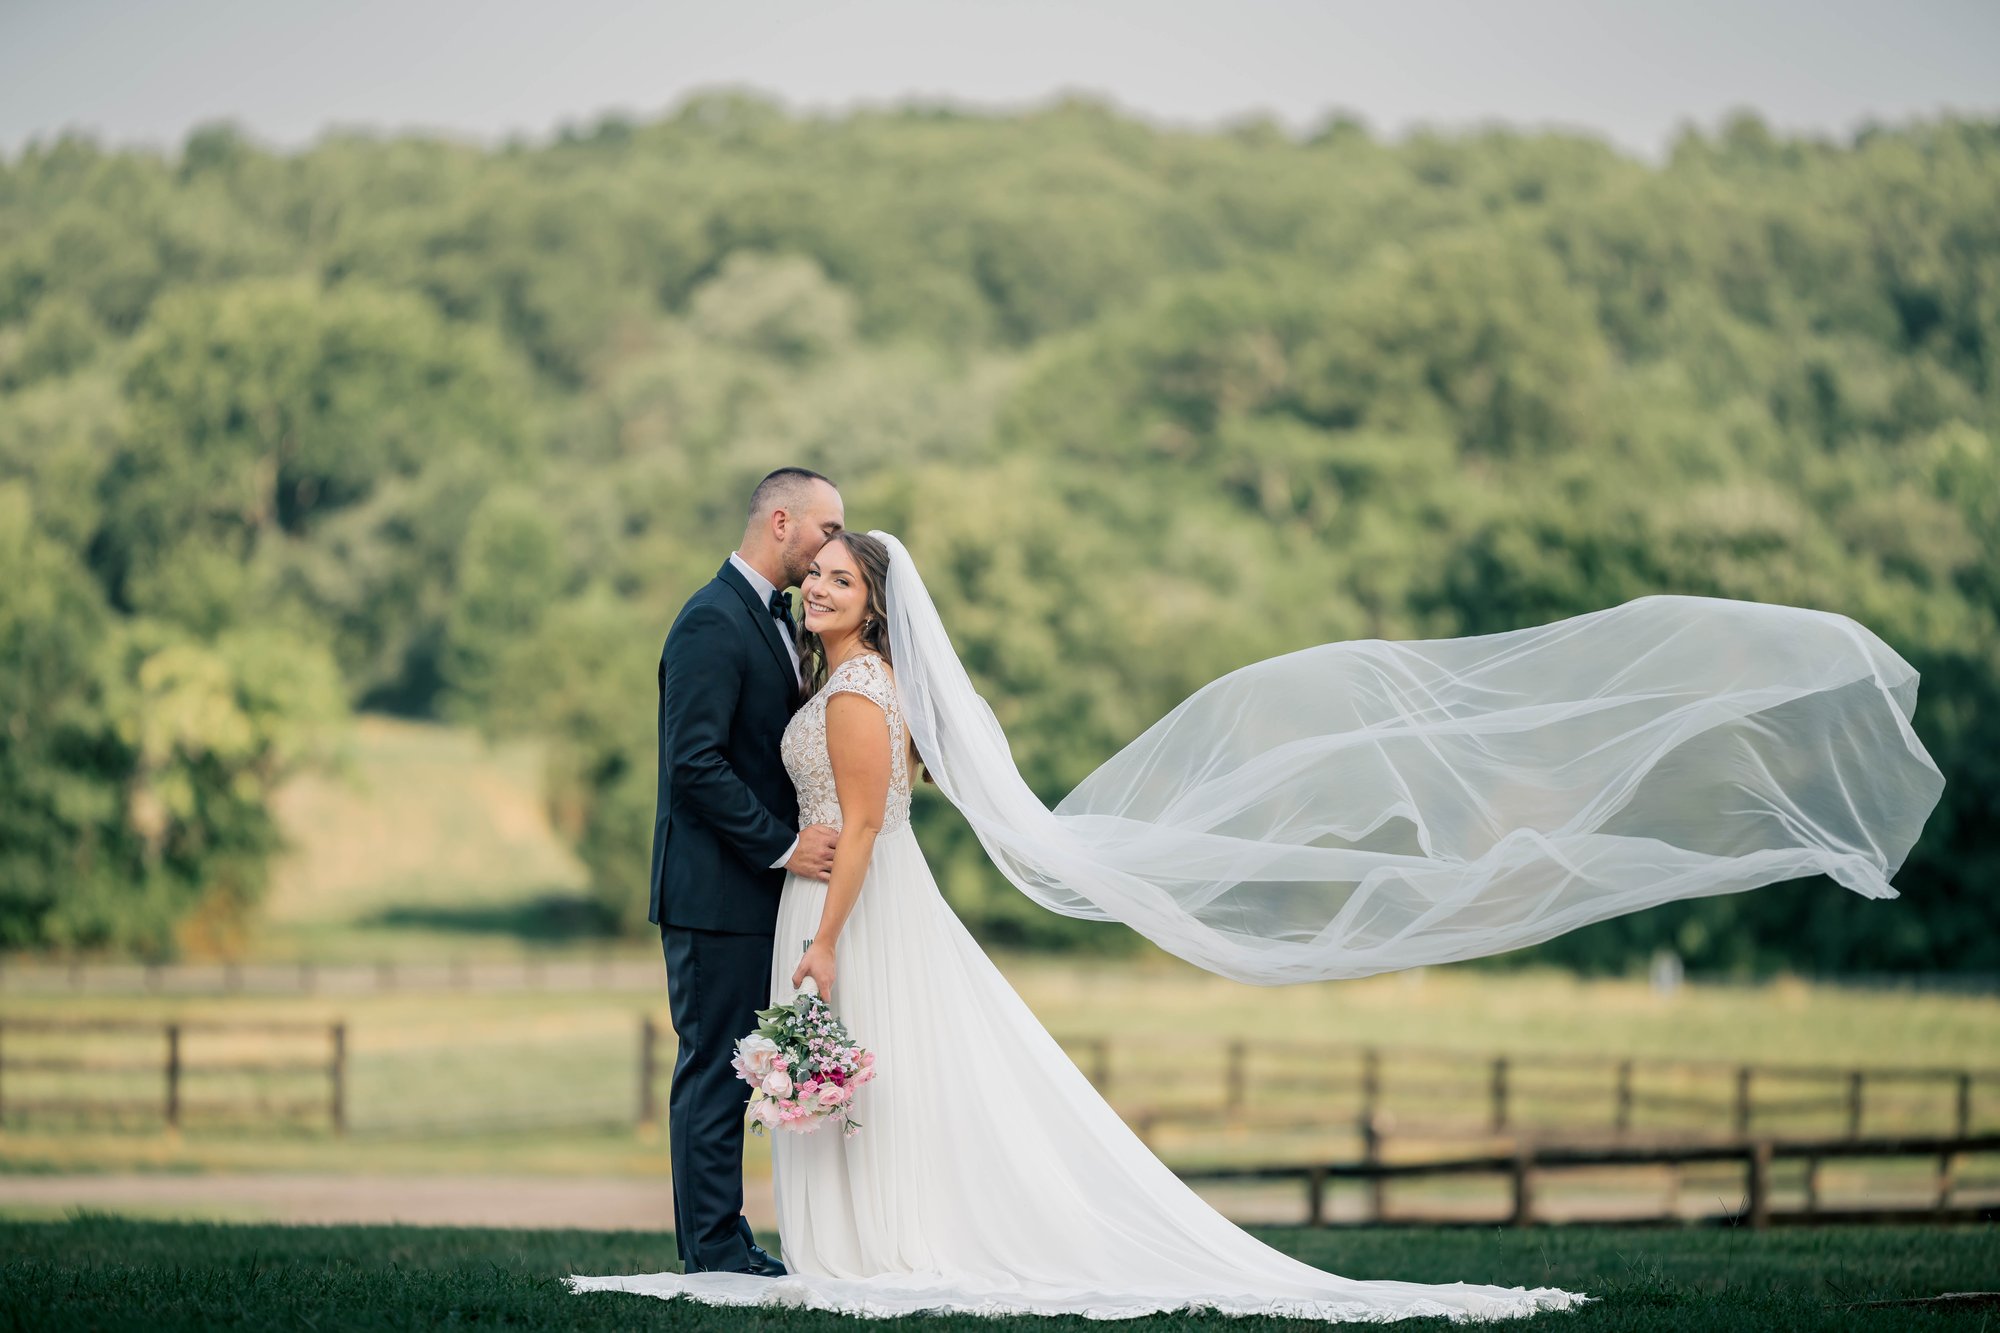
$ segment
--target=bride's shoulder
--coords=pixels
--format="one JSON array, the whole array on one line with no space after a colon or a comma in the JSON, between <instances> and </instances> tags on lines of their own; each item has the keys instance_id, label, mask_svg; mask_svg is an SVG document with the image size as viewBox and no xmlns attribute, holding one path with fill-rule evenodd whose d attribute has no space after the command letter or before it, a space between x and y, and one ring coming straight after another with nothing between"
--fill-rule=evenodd
<instances>
[{"instance_id":1,"label":"bride's shoulder","mask_svg":"<svg viewBox=\"0 0 2000 1333\"><path fill-rule=\"evenodd\" d=\"M894 679L893 670L881 656L872 652L860 652L842 662L829 674L825 691L830 694L845 692L864 695L886 708L893 697Z\"/></svg>"}]
</instances>

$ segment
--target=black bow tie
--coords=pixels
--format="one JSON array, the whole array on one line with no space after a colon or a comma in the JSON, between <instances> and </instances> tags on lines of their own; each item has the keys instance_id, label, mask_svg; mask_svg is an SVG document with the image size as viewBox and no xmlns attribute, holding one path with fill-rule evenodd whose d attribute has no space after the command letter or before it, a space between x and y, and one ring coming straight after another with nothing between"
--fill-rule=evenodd
<instances>
[{"instance_id":1,"label":"black bow tie","mask_svg":"<svg viewBox=\"0 0 2000 1333\"><path fill-rule=\"evenodd\" d=\"M770 613L783 626L788 639L794 636L794 623L791 617L788 599L783 591L774 589L770 597L769 606Z\"/></svg>"}]
</instances>

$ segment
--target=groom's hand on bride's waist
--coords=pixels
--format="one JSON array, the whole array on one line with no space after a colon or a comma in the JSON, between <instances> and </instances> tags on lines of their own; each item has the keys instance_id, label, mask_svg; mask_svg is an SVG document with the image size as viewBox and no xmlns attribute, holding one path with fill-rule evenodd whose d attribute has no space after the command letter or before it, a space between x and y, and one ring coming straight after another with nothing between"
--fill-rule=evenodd
<instances>
[{"instance_id":1,"label":"groom's hand on bride's waist","mask_svg":"<svg viewBox=\"0 0 2000 1333\"><path fill-rule=\"evenodd\" d=\"M813 824L801 831L797 846L784 867L792 874L824 881L830 878L839 831L825 824Z\"/></svg>"}]
</instances>

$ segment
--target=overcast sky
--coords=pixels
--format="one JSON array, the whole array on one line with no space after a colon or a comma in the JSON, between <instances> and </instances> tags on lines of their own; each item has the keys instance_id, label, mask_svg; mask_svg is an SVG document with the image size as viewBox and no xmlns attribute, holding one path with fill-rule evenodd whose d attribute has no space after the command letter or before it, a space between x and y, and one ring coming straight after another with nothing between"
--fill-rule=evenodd
<instances>
[{"instance_id":1,"label":"overcast sky","mask_svg":"<svg viewBox=\"0 0 2000 1333\"><path fill-rule=\"evenodd\" d=\"M756 87L800 108L828 109L917 98L1002 107L1034 103L1064 90L1088 90L1162 122L1205 123L1261 109L1302 128L1336 107L1359 114L1379 131L1396 135L1419 122L1451 128L1488 120L1589 129L1644 157L1657 157L1682 121L1711 126L1730 108L1751 106L1780 128L1845 135L1864 120L2000 110L2000 0L1734 0L1604 0L1321 0L916 0L654 3L631 0L344 0L0 0L0 153L71 127L117 142L172 146L200 122L233 118L270 143L299 146L332 125L435 129L488 141L588 121L609 110L652 116L697 88Z\"/></svg>"}]
</instances>

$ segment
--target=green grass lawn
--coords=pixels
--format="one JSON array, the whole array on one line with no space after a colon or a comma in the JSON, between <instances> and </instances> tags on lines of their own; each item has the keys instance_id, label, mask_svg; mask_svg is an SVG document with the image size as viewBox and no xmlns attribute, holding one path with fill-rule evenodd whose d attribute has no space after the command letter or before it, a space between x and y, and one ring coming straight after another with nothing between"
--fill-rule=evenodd
<instances>
[{"instance_id":1,"label":"green grass lawn","mask_svg":"<svg viewBox=\"0 0 2000 1333\"><path fill-rule=\"evenodd\" d=\"M38 1329L423 1328L470 1325L573 1329L631 1328L837 1330L854 1327L845 1317L805 1313L751 1314L617 1293L569 1294L559 1280L567 1272L651 1271L673 1267L672 1237L662 1234L351 1227L286 1227L144 1222L83 1215L56 1222L0 1222L0 1253L6 1254L0 1311L8 1327ZM1851 1309L1853 1303L1920 1297L2000 1286L2000 1228L1881 1228L1797 1231L1613 1230L1316 1233L1262 1232L1268 1241L1320 1267L1358 1277L1561 1286L1600 1298L1580 1312L1539 1316L1537 1326L1598 1330L1987 1329L2000 1319L2000 1309ZM1001 1321L959 1317L908 1319L902 1325L923 1330L1019 1328L1045 1333L1106 1327L1080 1318L1029 1318ZM1202 1327L1253 1330L1314 1327L1294 1320L1164 1316L1123 1323L1150 1331ZM1403 1327L1450 1326L1438 1321L1412 1321Z\"/></svg>"}]
</instances>

